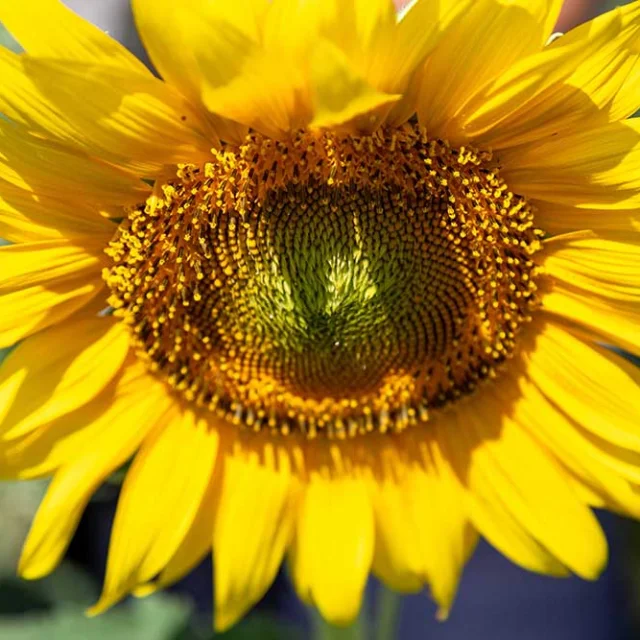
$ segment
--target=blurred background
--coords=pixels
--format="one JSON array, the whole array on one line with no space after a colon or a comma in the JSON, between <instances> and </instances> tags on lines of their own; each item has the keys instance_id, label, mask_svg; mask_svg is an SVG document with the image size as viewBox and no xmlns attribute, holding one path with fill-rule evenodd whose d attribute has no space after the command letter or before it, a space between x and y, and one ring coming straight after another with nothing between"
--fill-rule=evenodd
<instances>
[{"instance_id":1,"label":"blurred background","mask_svg":"<svg viewBox=\"0 0 640 640\"><path fill-rule=\"evenodd\" d=\"M382 640L394 637L403 640L628 640L640 638L640 525L606 514L599 514L611 546L610 566L600 580L591 584L576 578L561 580L533 575L515 567L488 546L482 543L465 571L456 604L447 623L435 620L435 608L426 594L396 598L371 579L360 620L350 629L336 630L325 627L315 615L298 602L284 570L256 610L232 630L214 637L231 640L268 640L316 638L326 640ZM97 598L104 570L109 534L119 491L117 480L102 487L85 513L62 566L48 579L32 583L16 579L15 573L21 546L47 482L0 483L0 640L130 640L207 640L215 636L211 630L213 588L210 558L170 591L140 600L130 599L97 619L86 619L83 612ZM70 7L105 30L141 57L147 60L133 25L129 0L65 0ZM599 0L566 0L557 31L564 31L622 2ZM0 44L16 47L9 36L0 28Z\"/></svg>"}]
</instances>

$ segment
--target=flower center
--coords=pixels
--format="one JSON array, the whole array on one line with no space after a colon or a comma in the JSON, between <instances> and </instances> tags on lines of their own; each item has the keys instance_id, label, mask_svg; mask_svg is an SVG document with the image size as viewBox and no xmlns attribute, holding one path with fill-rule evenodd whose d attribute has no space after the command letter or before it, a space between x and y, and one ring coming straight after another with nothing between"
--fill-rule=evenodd
<instances>
[{"instance_id":1,"label":"flower center","mask_svg":"<svg viewBox=\"0 0 640 640\"><path fill-rule=\"evenodd\" d=\"M210 164L180 167L176 177L158 186L145 204L131 210L108 249L114 264L105 274L115 312L131 325L139 354L185 398L250 428L340 436L399 429L427 419L430 411L471 392L481 380L492 376L513 351L519 330L537 304L533 253L538 249L541 232L534 228L532 210L524 199L510 192L492 165L490 155L428 139L420 128L407 125L404 129L358 138L344 135L301 133L285 144L251 134L242 146L225 146Z\"/></svg>"}]
</instances>

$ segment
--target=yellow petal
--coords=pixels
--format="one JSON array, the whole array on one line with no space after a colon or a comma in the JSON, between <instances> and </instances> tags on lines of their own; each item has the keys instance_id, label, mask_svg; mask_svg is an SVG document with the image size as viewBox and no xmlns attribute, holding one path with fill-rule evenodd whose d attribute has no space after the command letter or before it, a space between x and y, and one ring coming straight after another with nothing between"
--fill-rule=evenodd
<instances>
[{"instance_id":1,"label":"yellow petal","mask_svg":"<svg viewBox=\"0 0 640 640\"><path fill-rule=\"evenodd\" d=\"M296 510L293 482L287 451L261 438L256 443L237 443L225 452L223 466L215 488L218 495L213 530L215 619L216 630L221 631L231 626L261 598L274 580L292 536Z\"/></svg>"},{"instance_id":2,"label":"yellow petal","mask_svg":"<svg viewBox=\"0 0 640 640\"><path fill-rule=\"evenodd\" d=\"M64 280L66 276L93 269L100 269L103 247L108 238L85 238L81 240L61 240L19 244L0 247L0 292L7 292L11 290L30 286L46 281Z\"/></svg>"},{"instance_id":3,"label":"yellow petal","mask_svg":"<svg viewBox=\"0 0 640 640\"><path fill-rule=\"evenodd\" d=\"M640 326L637 320L637 304L624 304L619 301L593 295L592 292L564 285L556 282L552 290L544 295L542 313L553 322L559 323L579 335L584 334L587 338L615 345L634 353L640 353Z\"/></svg>"},{"instance_id":4,"label":"yellow petal","mask_svg":"<svg viewBox=\"0 0 640 640\"><path fill-rule=\"evenodd\" d=\"M358 614L364 589L373 558L374 544L374 520L371 500L363 480L354 477L342 476L331 478L315 470L309 479L299 512L292 556L292 572L297 591L302 599L315 605L325 619L334 624L348 625Z\"/></svg>"},{"instance_id":5,"label":"yellow petal","mask_svg":"<svg viewBox=\"0 0 640 640\"><path fill-rule=\"evenodd\" d=\"M311 53L313 58L323 58L317 52L318 38L327 40L343 57L338 73L342 67L349 68L351 74L377 93L390 95L404 93L414 72L436 43L436 36L456 11L461 11L468 2L458 2L454 12L452 3L417 2L398 15L391 0L349 0L341 2L330 0L320 3L301 3L290 0L275 0L266 17L264 39L266 48L279 47L303 57Z\"/></svg>"},{"instance_id":6,"label":"yellow petal","mask_svg":"<svg viewBox=\"0 0 640 640\"><path fill-rule=\"evenodd\" d=\"M384 461L385 471L373 482L374 507L376 518L376 552L374 558L374 570L393 588L405 591L417 591L425 581L430 585L432 595L438 604L440 617L446 617L454 599L460 574L477 537L469 523L461 489L437 441L422 434L414 439L408 438L412 451L410 460L400 460L390 446Z\"/></svg>"},{"instance_id":7,"label":"yellow petal","mask_svg":"<svg viewBox=\"0 0 640 640\"><path fill-rule=\"evenodd\" d=\"M510 147L570 131L579 126L623 119L635 112L639 105L638 86L640 79L640 48L638 44L640 31L640 3L632 2L575 29L556 41L543 52L516 65L492 84L476 94L465 107L457 125L475 143L497 148Z\"/></svg>"},{"instance_id":8,"label":"yellow petal","mask_svg":"<svg viewBox=\"0 0 640 640\"><path fill-rule=\"evenodd\" d=\"M636 209L595 210L535 200L532 204L536 207L536 223L549 234L562 234L582 230L591 230L597 234L613 231L629 233L635 233L640 231L640 211Z\"/></svg>"},{"instance_id":9,"label":"yellow petal","mask_svg":"<svg viewBox=\"0 0 640 640\"><path fill-rule=\"evenodd\" d=\"M115 225L90 206L59 200L14 187L4 181L0 181L0 237L11 242L25 242L79 238L90 236L110 237L115 231Z\"/></svg>"},{"instance_id":10,"label":"yellow petal","mask_svg":"<svg viewBox=\"0 0 640 640\"><path fill-rule=\"evenodd\" d=\"M0 47L0 72L4 80L0 88L0 112L11 120L19 123L29 129L40 128L40 120L46 123L47 130L57 138L66 138L78 136L81 132L74 132L69 126L64 116L43 98L34 83L24 72L23 63L25 56Z\"/></svg>"},{"instance_id":11,"label":"yellow petal","mask_svg":"<svg viewBox=\"0 0 640 640\"><path fill-rule=\"evenodd\" d=\"M391 35L396 25L396 9L393 0L352 0L353 10L353 25L355 32L355 38L358 42L359 47L365 50L373 47L373 43L379 39L383 40Z\"/></svg>"},{"instance_id":12,"label":"yellow petal","mask_svg":"<svg viewBox=\"0 0 640 640\"><path fill-rule=\"evenodd\" d=\"M436 425L438 439L453 467L462 486L464 505L475 528L494 546L515 563L531 571L558 576L568 575L567 569L541 543L536 540L496 486L491 474L476 467L472 485L469 476L470 456L472 451L467 442L458 437L467 421L468 407L461 407L457 412L449 414ZM487 414L484 419L498 419L498 415Z\"/></svg>"},{"instance_id":13,"label":"yellow petal","mask_svg":"<svg viewBox=\"0 0 640 640\"><path fill-rule=\"evenodd\" d=\"M92 616L101 613L127 594L136 586L152 579L162 570L182 543L199 509L213 472L218 446L218 433L204 420L176 405L154 432L149 435L127 473L120 497L112 531L103 592L98 602L88 611Z\"/></svg>"},{"instance_id":14,"label":"yellow petal","mask_svg":"<svg viewBox=\"0 0 640 640\"><path fill-rule=\"evenodd\" d=\"M385 479L377 482L373 492L373 503L376 523L375 546L372 570L389 588L405 593L413 593L422 590L425 580L423 563L419 549L421 550L418 526L412 513L408 513L407 505L414 496L409 496L403 490L404 486L392 479Z\"/></svg>"},{"instance_id":15,"label":"yellow petal","mask_svg":"<svg viewBox=\"0 0 640 640\"><path fill-rule=\"evenodd\" d=\"M504 2L497 0L477 0L457 18L429 58L424 72L421 77L421 87L417 109L420 122L426 126L431 135L450 138L454 143L461 138L461 133L452 121L468 99L485 85L502 74L515 63L540 50L548 37L562 4L559 0L521 0Z\"/></svg>"},{"instance_id":16,"label":"yellow petal","mask_svg":"<svg viewBox=\"0 0 640 640\"><path fill-rule=\"evenodd\" d=\"M398 25L396 11L392 0L352 0L345 3L335 3L337 9L332 16L334 24L328 24L322 35L333 37L334 43L345 55L346 66L351 66L367 85L381 94L399 93L406 88L409 76L426 55L431 36L435 30L435 24L422 22L422 29L418 26L421 16L409 16L410 11L405 13L405 21L401 29ZM337 27L336 23L345 23L342 28Z\"/></svg>"},{"instance_id":17,"label":"yellow petal","mask_svg":"<svg viewBox=\"0 0 640 640\"><path fill-rule=\"evenodd\" d=\"M579 500L556 461L533 440L519 425L512 421L505 409L505 403L493 395L490 389L485 389L483 393L475 396L473 405L468 404L457 425L457 436L467 448L468 458L464 463L467 483L470 489L478 498L493 502L497 500L528 533L564 565L583 578L594 579L604 567L607 557L606 541L594 516ZM476 522L480 532L485 533L482 522ZM501 549L508 555L509 549Z\"/></svg>"},{"instance_id":18,"label":"yellow petal","mask_svg":"<svg viewBox=\"0 0 640 640\"><path fill-rule=\"evenodd\" d=\"M490 476L506 505L531 533L538 540L564 564L575 573L590 580L597 577L604 567L607 559L607 548L606 541L596 519L589 509L581 504L554 461L517 425L506 419L499 425L492 424L476 409L470 421L470 441L478 443L471 455L469 474L471 488L476 470Z\"/></svg>"},{"instance_id":19,"label":"yellow petal","mask_svg":"<svg viewBox=\"0 0 640 640\"><path fill-rule=\"evenodd\" d=\"M150 187L136 177L111 165L89 157L82 152L64 148L58 143L32 136L22 128L0 120L0 177L15 187L34 193L67 201L77 201L121 206L143 202L151 191Z\"/></svg>"},{"instance_id":20,"label":"yellow petal","mask_svg":"<svg viewBox=\"0 0 640 640\"><path fill-rule=\"evenodd\" d=\"M211 549L214 517L215 492L216 475L212 474L211 480L207 488L199 508L187 533L171 558L153 581L141 585L133 590L133 594L138 597L145 597L176 582L189 573L194 567L198 565Z\"/></svg>"},{"instance_id":21,"label":"yellow petal","mask_svg":"<svg viewBox=\"0 0 640 640\"><path fill-rule=\"evenodd\" d=\"M547 254L544 258L544 268L546 273L554 279L592 292L597 295L630 302L640 302L640 240L632 236L607 232L597 235L591 232L578 232L552 238L546 241L544 246Z\"/></svg>"},{"instance_id":22,"label":"yellow petal","mask_svg":"<svg viewBox=\"0 0 640 640\"><path fill-rule=\"evenodd\" d=\"M398 16L399 21L395 34L394 47L401 46L404 56L393 56L397 64L401 65L401 83L397 85L397 90L402 92L402 97L392 108L385 123L393 127L402 125L415 113L425 70L425 59L441 40L448 38L449 29L462 12L466 12L475 0L442 0L438 2L415 0L405 4Z\"/></svg>"},{"instance_id":23,"label":"yellow petal","mask_svg":"<svg viewBox=\"0 0 640 640\"><path fill-rule=\"evenodd\" d=\"M577 131L570 135L560 136L501 154L501 160L504 164L503 176L513 191L540 200L591 209L627 209L640 206L640 118Z\"/></svg>"},{"instance_id":24,"label":"yellow petal","mask_svg":"<svg viewBox=\"0 0 640 640\"><path fill-rule=\"evenodd\" d=\"M192 20L198 19L197 25L189 23L193 56L200 71L200 95L205 105L211 112L251 127L273 137L280 138L308 122L309 102L305 75L299 61L281 48L269 50L259 44L255 28L255 19L249 21L232 19L224 9L222 2L201 10L200 17L194 14ZM248 3L257 7L257 1ZM219 9L212 11L213 6Z\"/></svg>"},{"instance_id":25,"label":"yellow petal","mask_svg":"<svg viewBox=\"0 0 640 640\"><path fill-rule=\"evenodd\" d=\"M324 0L323 2L291 0L271 0L262 28L262 39L267 50L284 52L288 59L297 60L306 59L320 37L327 37L341 49L350 48L357 50L361 49L355 26L356 16L355 5L358 0ZM380 20L381 1L374 0L369 18L373 22Z\"/></svg>"},{"instance_id":26,"label":"yellow petal","mask_svg":"<svg viewBox=\"0 0 640 640\"><path fill-rule=\"evenodd\" d=\"M225 56L214 57L214 51L207 46L199 55L205 76L202 93L204 103L210 111L240 122L274 138L283 138L289 133L308 124L310 117L310 100L306 77L300 65L284 60L279 52L271 52L249 48L241 54L235 49L226 50ZM287 68L287 73L282 73L283 66ZM219 68L224 69L224 74L219 73Z\"/></svg>"},{"instance_id":27,"label":"yellow petal","mask_svg":"<svg viewBox=\"0 0 640 640\"><path fill-rule=\"evenodd\" d=\"M13 2L12 0L1 0L0 5L0 20L26 51L35 56L107 63L125 67L145 75L150 74L145 66L122 45L95 26L81 18L70 10L59 0L30 0L26 3Z\"/></svg>"},{"instance_id":28,"label":"yellow petal","mask_svg":"<svg viewBox=\"0 0 640 640\"><path fill-rule=\"evenodd\" d=\"M625 242L626 237L633 241L636 236L626 236L609 232L598 236L589 232L577 232L545 241L547 253L544 264L546 272L552 280L550 290L542 297L543 311L551 314L557 319L561 319L574 330L587 332L590 337L618 345L631 351L640 351L640 333L637 320L638 306L640 299L640 274L638 270L639 242Z\"/></svg>"},{"instance_id":29,"label":"yellow petal","mask_svg":"<svg viewBox=\"0 0 640 640\"><path fill-rule=\"evenodd\" d=\"M84 130L69 116L81 109L77 100L70 106L58 104L50 99L60 93L63 87L56 87L56 81L40 74L39 83L29 76L27 67L40 65L65 68L77 65L85 68L99 63L50 60L36 59L27 55L20 55L0 47L0 76L4 80L0 87L0 113L21 126L22 135L37 133L41 137L86 149L91 146L95 152L96 146ZM86 97L90 95L101 102L102 116L107 112L118 111L118 100L105 102L99 90L87 91L87 86L101 83L100 77L102 73L138 79L140 85L163 84L149 75L142 76L127 68L103 65L95 67L98 77L86 79L87 85L82 87L75 95L81 93ZM136 162L129 157L118 156L107 148L100 150L100 157L117 163L119 167L124 168L137 174L151 174L142 163ZM157 171L158 164L154 163L153 170ZM113 93L115 89L111 88L107 93Z\"/></svg>"},{"instance_id":30,"label":"yellow petal","mask_svg":"<svg viewBox=\"0 0 640 640\"><path fill-rule=\"evenodd\" d=\"M11 352L0 368L0 431L2 439L12 439L23 435L42 425L81 407L99 394L114 377L122 365L129 349L129 337L124 325L107 318L86 313L67 320L64 324L49 328L27 339Z\"/></svg>"},{"instance_id":31,"label":"yellow petal","mask_svg":"<svg viewBox=\"0 0 640 640\"><path fill-rule=\"evenodd\" d=\"M104 287L99 274L92 274L88 277L82 273L66 279L64 283L55 283L50 286L43 284L16 291L9 292L1 295L0 300L5 307L11 310L0 322L0 348L10 347L22 339L38 331L62 321L89 303Z\"/></svg>"},{"instance_id":32,"label":"yellow petal","mask_svg":"<svg viewBox=\"0 0 640 640\"><path fill-rule=\"evenodd\" d=\"M265 0L242 0L233 3L223 2L206 2L202 0L189 0L187 6L166 0L135 0L132 4L137 25L146 49L162 77L196 105L202 103L202 90L205 83L205 74L221 74L228 79L234 77L243 62L253 50L259 38L259 26L268 4ZM221 138L240 141L245 133L243 129L223 118L213 118L212 122ZM213 82L211 76L206 84ZM165 27L171 23L171 30ZM204 59L199 59L202 52Z\"/></svg>"},{"instance_id":33,"label":"yellow petal","mask_svg":"<svg viewBox=\"0 0 640 640\"><path fill-rule=\"evenodd\" d=\"M114 380L93 400L72 412L38 428L24 437L10 441L0 442L0 475L5 478L15 478L28 479L50 475L61 466L71 464L110 437L110 420L127 418L120 413L125 411L130 401L127 394L136 394L144 383L153 387L149 392L159 398L165 391L163 384L148 376L145 367L131 354Z\"/></svg>"},{"instance_id":34,"label":"yellow petal","mask_svg":"<svg viewBox=\"0 0 640 640\"><path fill-rule=\"evenodd\" d=\"M376 90L350 68L348 59L337 47L325 41L317 44L311 60L314 108L314 117L311 127L329 127L349 123L361 117L355 124L356 129L371 130L377 126L400 96L383 93ZM379 109L379 113L369 113Z\"/></svg>"},{"instance_id":35,"label":"yellow petal","mask_svg":"<svg viewBox=\"0 0 640 640\"><path fill-rule=\"evenodd\" d=\"M102 257L101 252L102 246L94 240L85 242L85 246L75 245L73 241L60 240L7 246L0 248L0 299L8 312L0 317L0 346L9 346L39 330L55 324L64 319L88 303L104 287L101 277Z\"/></svg>"},{"instance_id":36,"label":"yellow petal","mask_svg":"<svg viewBox=\"0 0 640 640\"><path fill-rule=\"evenodd\" d=\"M580 487L582 501L601 506L606 506L619 512L637 516L640 511L640 497L634 485L638 478L637 460L635 466L622 455L618 455L621 449L603 447L584 430L570 420L560 408L552 404L531 381L521 378L517 387L509 391L501 386L499 395L505 405L511 407L511 417L520 427L525 429L550 451L578 482L575 486Z\"/></svg>"},{"instance_id":37,"label":"yellow petal","mask_svg":"<svg viewBox=\"0 0 640 640\"><path fill-rule=\"evenodd\" d=\"M640 373L632 367L620 367L620 358L600 347L590 345L560 328L547 324L537 337L535 347L527 356L529 376L551 401L585 429L619 446L640 452L640 402L638 398L638 384L640 380Z\"/></svg>"},{"instance_id":38,"label":"yellow petal","mask_svg":"<svg viewBox=\"0 0 640 640\"><path fill-rule=\"evenodd\" d=\"M227 55L225 49L231 48L236 39L247 45L258 40L258 25L267 6L265 0L240 0L234 3L193 0L180 4L166 0L133 0L132 4L137 25L146 49L152 61L164 79L191 100L200 100L203 77L195 52L200 38L205 42L210 38L212 51ZM172 29L166 28L169 23Z\"/></svg>"},{"instance_id":39,"label":"yellow petal","mask_svg":"<svg viewBox=\"0 0 640 640\"><path fill-rule=\"evenodd\" d=\"M163 82L151 76L142 76L128 69L92 62L80 62L32 58L27 56L20 56L21 71L32 85L25 87L26 81L15 87L8 85L2 90L12 107L29 126L95 155L143 161L159 165L198 161L207 158L216 139L185 98ZM81 102L77 98L81 93L84 97Z\"/></svg>"},{"instance_id":40,"label":"yellow petal","mask_svg":"<svg viewBox=\"0 0 640 640\"><path fill-rule=\"evenodd\" d=\"M394 18L390 26L388 23L378 30L379 36L370 48L367 57L366 80L379 91L387 93L400 93L406 90L408 82L416 68L422 63L437 41L438 29L442 26L433 14L438 3L421 1L411 4L399 17L397 24ZM462 9L466 2L459 2Z\"/></svg>"},{"instance_id":41,"label":"yellow petal","mask_svg":"<svg viewBox=\"0 0 640 640\"><path fill-rule=\"evenodd\" d=\"M93 437L75 452L74 456L56 474L38 511L24 546L19 566L20 575L28 579L40 578L53 570L62 557L87 502L106 477L123 464L134 452L151 429L165 414L172 401L163 385L150 378L138 364L124 372L117 386L116 394L105 406L104 399L95 400L103 403L103 411L96 417L92 403L75 413L86 412L86 418L95 420L86 427Z\"/></svg>"}]
</instances>

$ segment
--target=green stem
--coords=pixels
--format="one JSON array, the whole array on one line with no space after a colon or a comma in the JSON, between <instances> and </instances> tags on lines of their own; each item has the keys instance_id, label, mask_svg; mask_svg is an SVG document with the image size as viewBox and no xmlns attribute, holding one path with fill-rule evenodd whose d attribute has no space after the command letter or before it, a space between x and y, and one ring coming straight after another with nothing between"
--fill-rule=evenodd
<instances>
[{"instance_id":1,"label":"green stem","mask_svg":"<svg viewBox=\"0 0 640 640\"><path fill-rule=\"evenodd\" d=\"M375 640L395 640L397 636L399 617L401 602L401 596L395 592L382 586L381 587L377 600L375 620Z\"/></svg>"}]
</instances>

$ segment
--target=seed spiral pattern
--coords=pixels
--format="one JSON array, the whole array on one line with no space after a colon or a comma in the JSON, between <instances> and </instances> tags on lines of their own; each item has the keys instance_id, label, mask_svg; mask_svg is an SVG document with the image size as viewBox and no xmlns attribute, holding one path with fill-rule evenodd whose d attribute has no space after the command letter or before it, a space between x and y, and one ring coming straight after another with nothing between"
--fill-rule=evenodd
<instances>
[{"instance_id":1,"label":"seed spiral pattern","mask_svg":"<svg viewBox=\"0 0 640 640\"><path fill-rule=\"evenodd\" d=\"M114 264L104 272L115 313L131 325L138 351L153 370L190 401L214 411L234 423L256 429L342 437L373 431L396 431L428 419L430 411L473 391L480 381L494 376L498 367L513 353L520 328L537 305L535 254L542 232L534 227L532 209L523 198L511 193L493 165L491 154L428 139L421 128L408 124L403 130L358 138L334 133L301 133L286 143L251 134L241 146L224 146L206 166L181 165L176 177L158 185L147 202L130 210L108 250Z\"/></svg>"}]
</instances>

